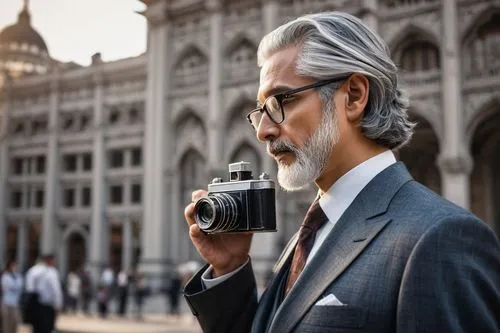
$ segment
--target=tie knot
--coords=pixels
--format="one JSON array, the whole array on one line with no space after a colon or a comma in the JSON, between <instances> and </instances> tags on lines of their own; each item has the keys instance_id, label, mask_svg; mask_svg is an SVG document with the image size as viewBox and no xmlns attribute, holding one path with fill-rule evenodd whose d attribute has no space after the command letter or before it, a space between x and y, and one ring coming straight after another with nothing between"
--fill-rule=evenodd
<instances>
[{"instance_id":1,"label":"tie knot","mask_svg":"<svg viewBox=\"0 0 500 333\"><path fill-rule=\"evenodd\" d=\"M316 232L328 219L321 207L319 203L319 200L315 200L311 205L308 210L305 216L302 226L308 229L311 229L311 231Z\"/></svg>"}]
</instances>

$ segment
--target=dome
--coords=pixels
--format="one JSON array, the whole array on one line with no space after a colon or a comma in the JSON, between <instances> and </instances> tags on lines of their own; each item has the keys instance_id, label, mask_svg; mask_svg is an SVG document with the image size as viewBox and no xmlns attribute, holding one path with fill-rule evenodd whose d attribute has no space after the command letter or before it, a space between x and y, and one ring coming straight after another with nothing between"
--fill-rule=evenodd
<instances>
[{"instance_id":1,"label":"dome","mask_svg":"<svg viewBox=\"0 0 500 333\"><path fill-rule=\"evenodd\" d=\"M25 6L19 14L18 16L18 20L15 24L8 26L1 31L0 32L0 45L8 45L12 43L17 43L18 45L27 44L30 46L36 46L40 51L44 51L48 53L48 49L46 43L40 35L31 25L30 19L30 15L26 6Z\"/></svg>"}]
</instances>

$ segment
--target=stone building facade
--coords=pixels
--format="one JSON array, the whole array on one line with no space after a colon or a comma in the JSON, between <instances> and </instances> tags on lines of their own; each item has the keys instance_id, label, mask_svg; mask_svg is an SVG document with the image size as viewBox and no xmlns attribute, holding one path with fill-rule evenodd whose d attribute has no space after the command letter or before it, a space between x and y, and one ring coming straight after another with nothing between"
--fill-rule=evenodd
<instances>
[{"instance_id":1,"label":"stone building facade","mask_svg":"<svg viewBox=\"0 0 500 333\"><path fill-rule=\"evenodd\" d=\"M148 22L148 45L146 54L113 62L102 62L97 54L88 68L52 61L46 73L4 76L1 99L0 184L0 240L3 256L16 255L23 266L30 264L40 252L55 251L63 272L87 262L97 269L105 265L132 267L137 264L152 277L161 275L173 264L199 259L188 238L182 210L190 200L192 190L205 187L213 176L227 176L227 163L242 160L251 161L256 174L262 170L276 176L276 163L265 155L265 147L257 142L244 116L255 104L259 72L256 66L256 50L261 37L282 23L301 14L329 10L342 10L362 18L382 35L389 45L411 98L411 117L419 123L413 141L398 153L415 178L450 200L473 211L500 234L500 108L497 95L500 85L500 3L495 0L202 0L143 0L147 7L143 14ZM298 226L315 192L312 187L297 193L277 193L278 232L255 235L252 250L253 262L263 275ZM23 46L0 33L0 55L23 59Z\"/></svg>"}]
</instances>

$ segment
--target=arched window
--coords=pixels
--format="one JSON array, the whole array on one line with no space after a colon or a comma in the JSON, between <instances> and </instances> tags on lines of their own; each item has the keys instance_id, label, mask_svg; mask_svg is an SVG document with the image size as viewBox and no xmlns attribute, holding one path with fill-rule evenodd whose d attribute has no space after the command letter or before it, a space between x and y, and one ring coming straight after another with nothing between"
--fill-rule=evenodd
<instances>
[{"instance_id":1,"label":"arched window","mask_svg":"<svg viewBox=\"0 0 500 333\"><path fill-rule=\"evenodd\" d=\"M258 76L257 59L256 60L257 47L247 38L238 37L230 46L227 52L227 60L225 68L226 79L230 80L247 78L252 79Z\"/></svg>"},{"instance_id":2,"label":"arched window","mask_svg":"<svg viewBox=\"0 0 500 333\"><path fill-rule=\"evenodd\" d=\"M489 19L486 19L483 24L479 24L468 36L464 45L464 50L467 56L465 62L466 66L465 71L468 76L481 76L498 75L500 71L500 13L489 14Z\"/></svg>"},{"instance_id":3,"label":"arched window","mask_svg":"<svg viewBox=\"0 0 500 333\"><path fill-rule=\"evenodd\" d=\"M179 60L174 68L174 86L178 88L187 87L193 85L205 84L208 77L208 59L199 49L193 46L189 46L179 57Z\"/></svg>"},{"instance_id":4,"label":"arched window","mask_svg":"<svg viewBox=\"0 0 500 333\"><path fill-rule=\"evenodd\" d=\"M407 44L401 48L400 66L407 72L420 72L434 70L440 68L440 60L439 51L436 45L428 41L420 39L415 35L411 35L405 39L413 41L411 43Z\"/></svg>"}]
</instances>

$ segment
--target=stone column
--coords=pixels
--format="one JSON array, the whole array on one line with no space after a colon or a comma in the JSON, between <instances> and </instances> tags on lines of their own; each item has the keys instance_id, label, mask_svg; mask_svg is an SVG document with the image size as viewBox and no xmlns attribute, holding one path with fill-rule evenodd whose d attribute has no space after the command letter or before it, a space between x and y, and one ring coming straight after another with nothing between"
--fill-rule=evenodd
<instances>
[{"instance_id":1,"label":"stone column","mask_svg":"<svg viewBox=\"0 0 500 333\"><path fill-rule=\"evenodd\" d=\"M184 238L190 241L189 236L186 232L187 228L183 228L184 219L183 210L185 203L181 202L180 182L181 170L173 170L169 172L172 183L172 193L171 200L172 208L171 221L174 222L169 224L169 256L175 263L181 258L180 247L181 242ZM176 173L177 177L173 177Z\"/></svg>"},{"instance_id":2,"label":"stone column","mask_svg":"<svg viewBox=\"0 0 500 333\"><path fill-rule=\"evenodd\" d=\"M171 191L165 187L164 176L166 161L172 158L171 131L165 119L168 113L167 96L169 83L170 63L171 28L168 17L166 0L150 5L144 14L148 20L148 69L147 92L145 121L144 164L144 209L143 228L141 234L142 239L141 260L141 270L147 274L154 288L159 288L166 265L166 226L169 222L166 213L170 211L171 204L168 195Z\"/></svg>"},{"instance_id":3,"label":"stone column","mask_svg":"<svg viewBox=\"0 0 500 333\"><path fill-rule=\"evenodd\" d=\"M17 225L17 240L16 259L18 267L21 270L25 268L27 255L29 247L27 242L29 223L25 220L20 220Z\"/></svg>"},{"instance_id":4,"label":"stone column","mask_svg":"<svg viewBox=\"0 0 500 333\"><path fill-rule=\"evenodd\" d=\"M9 173L10 158L8 150L9 137L8 136L10 105L10 96L11 84L10 80L6 74L4 74L3 83L4 81L4 87L0 91L0 110L1 108L0 117L0 267L4 267L4 259L6 248L6 230L7 226L6 213L8 202L8 196L9 192L7 188L7 180Z\"/></svg>"},{"instance_id":5,"label":"stone column","mask_svg":"<svg viewBox=\"0 0 500 333\"><path fill-rule=\"evenodd\" d=\"M107 199L107 190L104 177L105 165L104 127L103 76L99 64L95 64L93 80L94 88L94 130L92 184L92 218L90 232L90 264L94 280L98 277L104 266L108 264L109 236L109 229L105 211Z\"/></svg>"},{"instance_id":6,"label":"stone column","mask_svg":"<svg viewBox=\"0 0 500 333\"><path fill-rule=\"evenodd\" d=\"M378 5L378 0L362 0L363 11L360 18L372 28L373 30L378 31L378 19L377 15Z\"/></svg>"},{"instance_id":7,"label":"stone column","mask_svg":"<svg viewBox=\"0 0 500 333\"><path fill-rule=\"evenodd\" d=\"M266 0L263 5L263 10L262 12L263 16L263 20L265 32L266 33L273 31L277 26L279 22L278 21L278 15L279 17L277 0Z\"/></svg>"},{"instance_id":8,"label":"stone column","mask_svg":"<svg viewBox=\"0 0 500 333\"><path fill-rule=\"evenodd\" d=\"M457 0L442 0L443 23L443 39L441 55L441 75L442 97L444 133L438 164L441 170L443 196L449 200L465 208L469 208L470 195L469 182L469 175L472 169L472 159L465 143L464 132L461 87L460 46L458 39L458 29Z\"/></svg>"},{"instance_id":9,"label":"stone column","mask_svg":"<svg viewBox=\"0 0 500 333\"><path fill-rule=\"evenodd\" d=\"M132 253L133 249L132 236L132 228L131 221L129 216L125 216L122 223L122 237L123 241L122 248L122 269L129 271L132 267Z\"/></svg>"},{"instance_id":10,"label":"stone column","mask_svg":"<svg viewBox=\"0 0 500 333\"><path fill-rule=\"evenodd\" d=\"M224 116L221 104L221 86L222 30L222 5L220 0L207 0L206 5L207 10L210 16L210 53L209 76L209 90L208 141L209 178L218 177L224 177L227 173L226 168L223 164L224 158L223 151L224 127L223 122Z\"/></svg>"},{"instance_id":11,"label":"stone column","mask_svg":"<svg viewBox=\"0 0 500 333\"><path fill-rule=\"evenodd\" d=\"M56 247L55 239L56 215L57 204L59 200L57 200L57 191L59 190L57 177L59 168L58 131L59 105L60 103L60 73L58 67L55 68L51 82L50 106L49 117L49 133L46 156L47 165L46 172L44 210L41 237L41 254L50 253L55 253Z\"/></svg>"}]
</instances>

